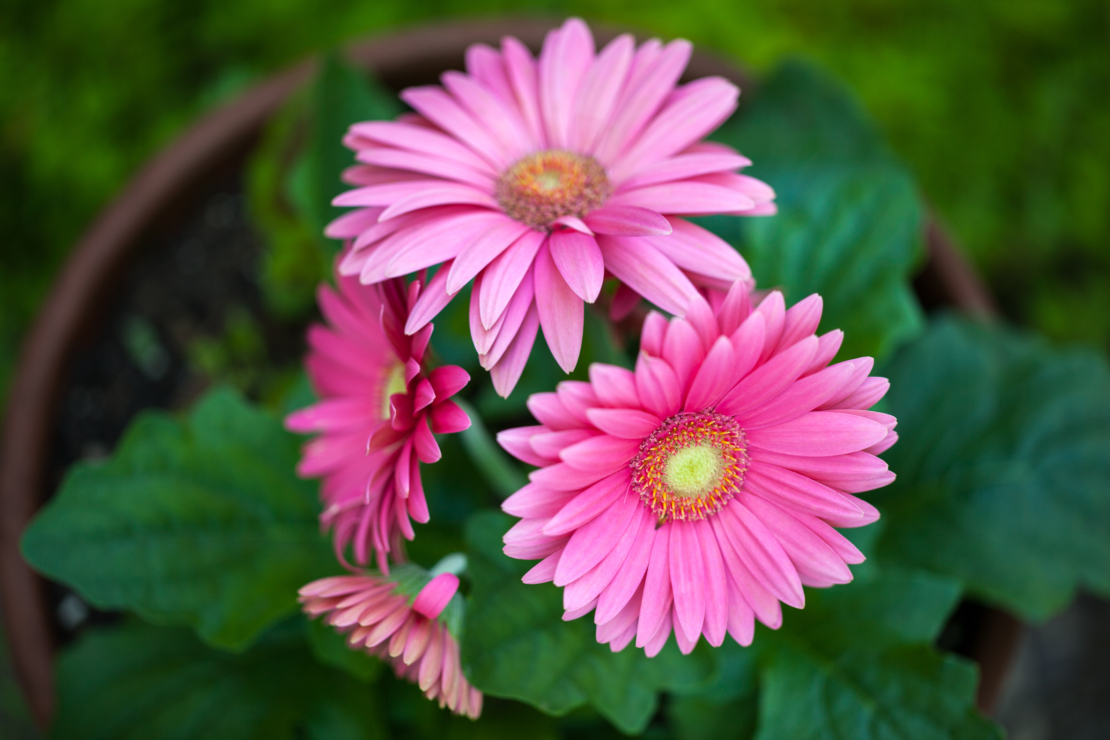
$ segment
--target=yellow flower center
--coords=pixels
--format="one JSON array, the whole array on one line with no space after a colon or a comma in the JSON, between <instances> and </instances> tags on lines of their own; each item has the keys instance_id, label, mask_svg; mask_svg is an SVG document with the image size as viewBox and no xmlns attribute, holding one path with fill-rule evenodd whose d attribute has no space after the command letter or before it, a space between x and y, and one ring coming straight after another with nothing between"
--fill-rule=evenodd
<instances>
[{"instance_id":1,"label":"yellow flower center","mask_svg":"<svg viewBox=\"0 0 1110 740\"><path fill-rule=\"evenodd\" d=\"M679 414L668 419L642 442L638 455L631 461L632 487L644 503L661 521L702 519L715 514L740 492L749 463L744 433L732 417L709 412Z\"/></svg>"},{"instance_id":2,"label":"yellow flower center","mask_svg":"<svg viewBox=\"0 0 1110 740\"><path fill-rule=\"evenodd\" d=\"M604 169L593 157L559 149L550 149L530 154L517 161L502 174L496 186L495 195L500 205L507 215L538 230L548 230L554 221L561 217L571 215L580 217L602 205L611 193L612 189Z\"/></svg>"},{"instance_id":3,"label":"yellow flower center","mask_svg":"<svg viewBox=\"0 0 1110 740\"><path fill-rule=\"evenodd\" d=\"M404 375L404 366L400 363L395 363L386 373L382 402L382 418L386 420L390 419L391 413L391 407L390 400L392 395L400 393L403 394L407 392L407 387Z\"/></svg>"}]
</instances>

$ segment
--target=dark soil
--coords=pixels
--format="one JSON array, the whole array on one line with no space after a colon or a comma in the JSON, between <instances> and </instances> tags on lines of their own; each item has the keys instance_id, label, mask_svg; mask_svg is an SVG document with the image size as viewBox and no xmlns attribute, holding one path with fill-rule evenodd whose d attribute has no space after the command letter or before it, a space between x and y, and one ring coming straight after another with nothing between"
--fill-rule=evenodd
<instances>
[{"instance_id":1,"label":"dark soil","mask_svg":"<svg viewBox=\"0 0 1110 740\"><path fill-rule=\"evenodd\" d=\"M112 451L133 417L143 409L185 409L212 380L191 361L197 342L218 342L231 316L248 317L263 360L277 366L297 366L304 351L304 324L277 323L265 310L258 285L262 242L249 222L242 185L236 177L220 183L188 210L175 228L149 237L115 293L112 304L101 308L100 319L89 333L86 344L72 360L59 405L48 487L56 491L68 468L76 461L103 458ZM93 612L68 589L52 583L51 595L59 636L64 643L89 621L104 621L111 616Z\"/></svg>"}]
</instances>

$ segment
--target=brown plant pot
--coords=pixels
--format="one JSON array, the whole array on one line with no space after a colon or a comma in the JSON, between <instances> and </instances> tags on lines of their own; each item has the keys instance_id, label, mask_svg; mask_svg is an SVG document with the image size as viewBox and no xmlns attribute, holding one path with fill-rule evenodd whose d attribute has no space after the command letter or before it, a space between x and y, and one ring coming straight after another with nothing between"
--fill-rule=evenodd
<instances>
[{"instance_id":1,"label":"brown plant pot","mask_svg":"<svg viewBox=\"0 0 1110 740\"><path fill-rule=\"evenodd\" d=\"M53 661L55 645L44 580L30 569L19 554L19 539L25 527L49 493L46 475L60 399L71 358L96 329L125 272L152 235L171 230L205 190L240 166L265 124L291 94L311 79L319 62L311 58L256 85L235 100L207 114L142 168L75 246L29 332L22 349L0 438L0 596L6 633L17 675L38 725L47 727L54 709ZM390 88L433 82L443 69L461 69L466 47L478 41L496 45L504 35L514 35L536 51L555 20L516 20L443 23L363 41L346 48L347 60L374 73ZM997 314L990 294L931 216L925 234L928 259L914 286L925 307L950 306L983 318ZM1011 616L987 609L969 653L983 666L978 705L986 712L992 708L1017 643L1020 626ZM723 75L745 88L751 82L737 67L703 52L695 52L685 76ZM595 28L600 43L618 34L614 28Z\"/></svg>"}]
</instances>

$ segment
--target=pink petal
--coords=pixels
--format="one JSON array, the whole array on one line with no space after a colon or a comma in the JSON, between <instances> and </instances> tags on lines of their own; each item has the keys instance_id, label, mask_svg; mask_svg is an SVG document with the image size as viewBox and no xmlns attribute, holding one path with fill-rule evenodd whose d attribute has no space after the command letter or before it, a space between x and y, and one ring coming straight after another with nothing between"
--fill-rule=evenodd
<instances>
[{"instance_id":1,"label":"pink petal","mask_svg":"<svg viewBox=\"0 0 1110 740\"><path fill-rule=\"evenodd\" d=\"M559 383L556 387L556 393L565 408L584 426L589 426L589 421L587 414L588 409L600 406L600 403L591 385L587 382L566 380Z\"/></svg>"},{"instance_id":2,"label":"pink petal","mask_svg":"<svg viewBox=\"0 0 1110 740\"><path fill-rule=\"evenodd\" d=\"M601 562L584 575L568 584L564 591L564 608L570 610L579 609L588 603L594 608L598 601L598 597L609 584L627 557L634 544L643 518L653 516L644 506L636 506L632 516L616 544Z\"/></svg>"},{"instance_id":3,"label":"pink petal","mask_svg":"<svg viewBox=\"0 0 1110 740\"><path fill-rule=\"evenodd\" d=\"M430 419L433 432L437 434L456 433L468 429L471 425L471 421L466 413L453 401L447 400L434 405L430 413Z\"/></svg>"},{"instance_id":4,"label":"pink petal","mask_svg":"<svg viewBox=\"0 0 1110 740\"><path fill-rule=\"evenodd\" d=\"M505 146L496 140L483 123L476 122L444 89L434 86L408 88L402 91L400 97L415 110L442 129L462 142L491 164L496 171L501 171L510 164Z\"/></svg>"},{"instance_id":5,"label":"pink petal","mask_svg":"<svg viewBox=\"0 0 1110 740\"><path fill-rule=\"evenodd\" d=\"M671 633L673 621L671 610L668 609L656 632L644 645L645 655L649 658L655 657L662 649L666 645Z\"/></svg>"},{"instance_id":6,"label":"pink petal","mask_svg":"<svg viewBox=\"0 0 1110 740\"><path fill-rule=\"evenodd\" d=\"M609 584L600 594L595 619L596 623L603 624L614 618L626 608L634 603L636 615L639 615L641 602L635 595L641 587L647 569L654 542L656 522L651 515L642 515L639 521L635 539L627 555Z\"/></svg>"},{"instance_id":7,"label":"pink petal","mask_svg":"<svg viewBox=\"0 0 1110 740\"><path fill-rule=\"evenodd\" d=\"M823 307L823 302L819 294L812 294L796 304L786 311L784 319L784 328L778 344L778 350L780 351L815 333L819 325Z\"/></svg>"},{"instance_id":8,"label":"pink petal","mask_svg":"<svg viewBox=\"0 0 1110 740\"><path fill-rule=\"evenodd\" d=\"M654 248L644 243L647 237L632 237L602 236L597 239L605 261L606 268L616 277L652 303L672 314L682 315L690 301L697 295L697 291L689 280L673 263Z\"/></svg>"},{"instance_id":9,"label":"pink petal","mask_svg":"<svg viewBox=\"0 0 1110 740\"><path fill-rule=\"evenodd\" d=\"M454 395L467 385L470 379L469 374L459 366L440 366L429 372L428 379L435 390L437 399L445 399Z\"/></svg>"},{"instance_id":10,"label":"pink petal","mask_svg":"<svg viewBox=\"0 0 1110 740\"><path fill-rule=\"evenodd\" d=\"M800 456L777 453L759 449L752 449L749 454L753 461L771 464L794 471L812 478L836 482L862 480L884 475L889 471L887 463L871 454L864 452L855 452L843 455L827 457Z\"/></svg>"},{"instance_id":11,"label":"pink petal","mask_svg":"<svg viewBox=\"0 0 1110 740\"><path fill-rule=\"evenodd\" d=\"M651 311L646 315L642 328L640 342L640 350L658 358L662 355L662 350L669 323L661 314L655 311Z\"/></svg>"},{"instance_id":12,"label":"pink petal","mask_svg":"<svg viewBox=\"0 0 1110 740\"><path fill-rule=\"evenodd\" d=\"M716 406L732 384L735 359L732 344L727 337L719 337L703 361L692 381L683 408L687 411L698 412Z\"/></svg>"},{"instance_id":13,"label":"pink petal","mask_svg":"<svg viewBox=\"0 0 1110 740\"><path fill-rule=\"evenodd\" d=\"M727 596L728 620L727 625L728 633L741 646L750 646L754 637L754 613L751 607L741 594L738 588L731 579L727 579Z\"/></svg>"},{"instance_id":14,"label":"pink petal","mask_svg":"<svg viewBox=\"0 0 1110 740\"><path fill-rule=\"evenodd\" d=\"M558 463L529 473L529 477L533 482L553 490L571 491L583 489L592 485L605 476L605 474L573 468L565 463Z\"/></svg>"},{"instance_id":15,"label":"pink petal","mask_svg":"<svg viewBox=\"0 0 1110 740\"><path fill-rule=\"evenodd\" d=\"M459 581L457 576L451 573L441 573L433 578L430 582L423 587L412 604L412 610L430 619L436 619L458 591Z\"/></svg>"},{"instance_id":16,"label":"pink petal","mask_svg":"<svg viewBox=\"0 0 1110 740\"><path fill-rule=\"evenodd\" d=\"M783 424L747 431L747 438L751 445L773 452L806 456L830 456L859 451L883 440L887 435L887 427L869 419L838 411L812 411Z\"/></svg>"},{"instance_id":17,"label":"pink petal","mask_svg":"<svg viewBox=\"0 0 1110 740\"><path fill-rule=\"evenodd\" d=\"M591 154L595 141L603 132L610 119L619 94L625 82L631 63L635 40L628 34L622 34L609 43L597 56L582 80L574 106L570 123L569 143L572 150Z\"/></svg>"},{"instance_id":18,"label":"pink petal","mask_svg":"<svg viewBox=\"0 0 1110 740\"><path fill-rule=\"evenodd\" d=\"M676 521L663 525L670 528L670 577L677 625L689 641L696 642L700 635L705 613L705 596L704 583L706 577L704 560L697 533L692 522Z\"/></svg>"},{"instance_id":19,"label":"pink petal","mask_svg":"<svg viewBox=\"0 0 1110 740\"><path fill-rule=\"evenodd\" d=\"M484 44L473 44L466 49L465 61L467 72L476 80L505 101L515 105L515 96L507 78L500 54L492 48Z\"/></svg>"},{"instance_id":20,"label":"pink petal","mask_svg":"<svg viewBox=\"0 0 1110 740\"><path fill-rule=\"evenodd\" d=\"M557 536L570 533L585 525L620 500L628 489L630 474L627 469L617 472L601 480L570 499L551 519L544 527L544 533L553 536Z\"/></svg>"},{"instance_id":21,"label":"pink petal","mask_svg":"<svg viewBox=\"0 0 1110 740\"><path fill-rule=\"evenodd\" d=\"M536 66L531 54L523 44L513 37L505 37L502 41L502 50L506 73L514 93L523 118L537 148L546 148L547 142L539 107L539 99Z\"/></svg>"},{"instance_id":22,"label":"pink petal","mask_svg":"<svg viewBox=\"0 0 1110 740\"><path fill-rule=\"evenodd\" d=\"M680 394L680 402L691 382L693 374L704 358L705 349L698 334L689 322L681 318L671 320L664 342L662 357L674 371ZM699 301L694 301L691 305L696 305Z\"/></svg>"},{"instance_id":23,"label":"pink petal","mask_svg":"<svg viewBox=\"0 0 1110 740\"><path fill-rule=\"evenodd\" d=\"M760 363L766 362L772 355L778 346L785 321L785 303L782 293L777 290L773 290L765 296L753 313L762 314L766 322L765 341L763 350L759 358Z\"/></svg>"},{"instance_id":24,"label":"pink petal","mask_svg":"<svg viewBox=\"0 0 1110 740\"><path fill-rule=\"evenodd\" d=\"M719 412L742 418L748 410L762 405L776 398L794 383L810 363L818 344L816 337L810 336L777 355L747 376L728 393L718 406Z\"/></svg>"},{"instance_id":25,"label":"pink petal","mask_svg":"<svg viewBox=\"0 0 1110 740\"><path fill-rule=\"evenodd\" d=\"M750 572L773 594L784 603L799 608L804 608L804 593L796 570L780 543L755 514L734 499L719 513L724 519L725 532L730 536L737 553Z\"/></svg>"},{"instance_id":26,"label":"pink petal","mask_svg":"<svg viewBox=\"0 0 1110 740\"><path fill-rule=\"evenodd\" d=\"M621 162L657 161L682 151L715 129L728 118L735 109L740 91L735 85L719 76L699 79L684 86L675 92L670 103L664 107L638 138L637 142L622 158ZM616 179L621 179L622 168L617 167ZM629 166L628 172L635 171Z\"/></svg>"},{"instance_id":27,"label":"pink petal","mask_svg":"<svg viewBox=\"0 0 1110 740\"><path fill-rule=\"evenodd\" d=\"M662 424L662 420L650 413L636 409L626 409L594 408L586 411L590 422L599 429L611 435L629 440L634 440L638 444Z\"/></svg>"},{"instance_id":28,"label":"pink petal","mask_svg":"<svg viewBox=\"0 0 1110 740\"><path fill-rule=\"evenodd\" d=\"M531 435L546 431L546 427L540 426L528 426L504 430L498 433L496 438L499 445L509 453L518 459L530 465L541 466L550 464L553 460L537 454L533 450L529 442Z\"/></svg>"},{"instance_id":29,"label":"pink petal","mask_svg":"<svg viewBox=\"0 0 1110 740\"><path fill-rule=\"evenodd\" d=\"M723 212L742 211L752 208L755 204L748 196L730 189L706 183L689 180L684 180L619 191L609 201L610 205L637 206L668 214L695 215L715 214Z\"/></svg>"},{"instance_id":30,"label":"pink petal","mask_svg":"<svg viewBox=\"0 0 1110 740\"><path fill-rule=\"evenodd\" d=\"M515 221L505 219L480 235L459 252L452 265L447 278L446 289L448 293L457 293L473 278L520 238L530 231L529 227Z\"/></svg>"},{"instance_id":31,"label":"pink petal","mask_svg":"<svg viewBox=\"0 0 1110 740\"><path fill-rule=\"evenodd\" d=\"M841 346L843 339L843 332L840 330L833 330L819 337L819 345L818 350L810 366L807 370L807 374L814 372L823 368L836 356Z\"/></svg>"},{"instance_id":32,"label":"pink petal","mask_svg":"<svg viewBox=\"0 0 1110 740\"><path fill-rule=\"evenodd\" d=\"M742 598L753 610L755 617L772 629L776 629L782 624L781 607L779 600L760 583L751 573L738 554L722 516L716 516L708 519L713 529L730 578L730 585L734 586Z\"/></svg>"},{"instance_id":33,"label":"pink petal","mask_svg":"<svg viewBox=\"0 0 1110 740\"><path fill-rule=\"evenodd\" d=\"M673 229L669 221L659 213L649 209L632 206L607 205L588 214L584 218L585 223L594 233L621 236L633 236L670 235Z\"/></svg>"},{"instance_id":34,"label":"pink petal","mask_svg":"<svg viewBox=\"0 0 1110 740\"><path fill-rule=\"evenodd\" d=\"M377 148L360 151L357 156L358 161L380 168L386 168L402 171L409 171L420 175L439 177L465 184L489 195L494 193L495 181L487 172L480 172L468 166L446 158L430 156L419 153L390 148ZM363 182L358 184L371 184L364 181L369 178L359 177Z\"/></svg>"},{"instance_id":35,"label":"pink petal","mask_svg":"<svg viewBox=\"0 0 1110 740\"><path fill-rule=\"evenodd\" d=\"M507 104L504 99L488 90L475 80L459 72L447 71L441 77L444 86L463 107L472 114L474 119L487 127L495 139L503 145L510 161L519 158L532 149L530 137L515 105Z\"/></svg>"},{"instance_id":36,"label":"pink petal","mask_svg":"<svg viewBox=\"0 0 1110 740\"><path fill-rule=\"evenodd\" d=\"M852 579L852 574L845 564L825 541L791 514L778 507L757 497L751 497L744 502L752 513L764 524L777 540L801 574L817 577L830 583L849 583Z\"/></svg>"},{"instance_id":37,"label":"pink petal","mask_svg":"<svg viewBox=\"0 0 1110 740\"><path fill-rule=\"evenodd\" d=\"M446 292L446 282L453 261L444 262L417 299L410 312L405 325L405 334L411 336L428 324L436 315L446 307L455 294Z\"/></svg>"},{"instance_id":38,"label":"pink petal","mask_svg":"<svg viewBox=\"0 0 1110 740\"><path fill-rule=\"evenodd\" d=\"M672 527L664 526L655 531L643 592L636 642L637 647L642 647L651 639L669 614L672 601L669 558L669 541Z\"/></svg>"},{"instance_id":39,"label":"pink petal","mask_svg":"<svg viewBox=\"0 0 1110 740\"><path fill-rule=\"evenodd\" d=\"M532 585L549 582L553 580L558 561L561 555L561 550L548 556L526 573L522 578L522 582Z\"/></svg>"},{"instance_id":40,"label":"pink petal","mask_svg":"<svg viewBox=\"0 0 1110 740\"><path fill-rule=\"evenodd\" d=\"M616 112L596 149L595 155L601 163L607 165L615 161L644 127L673 89L688 61L692 50L692 45L683 39L670 42L658 55L648 44L642 46L635 59L622 97L615 108Z\"/></svg>"},{"instance_id":41,"label":"pink petal","mask_svg":"<svg viewBox=\"0 0 1110 740\"><path fill-rule=\"evenodd\" d=\"M534 305L534 292L532 275L530 270L525 276L504 312L500 315L489 333L495 336L487 354L480 356L480 363L484 368L489 369L496 365L507 350ZM479 336L483 330L480 319L476 324L472 315L472 336ZM484 284L485 278L484 273L479 280Z\"/></svg>"},{"instance_id":42,"label":"pink petal","mask_svg":"<svg viewBox=\"0 0 1110 740\"><path fill-rule=\"evenodd\" d=\"M548 249L542 247L536 258L534 272L535 299L540 321L547 343L560 367L567 373L572 372L577 363L581 348L584 319L583 301L573 291L559 272Z\"/></svg>"},{"instance_id":43,"label":"pink petal","mask_svg":"<svg viewBox=\"0 0 1110 740\"><path fill-rule=\"evenodd\" d=\"M341 207L350 206L380 206L387 207L398 201L413 195L417 195L426 189L452 185L450 183L437 179L403 181L363 187L341 193L332 200L332 205ZM472 188L469 189L475 193L481 194Z\"/></svg>"},{"instance_id":44,"label":"pink petal","mask_svg":"<svg viewBox=\"0 0 1110 740\"><path fill-rule=\"evenodd\" d=\"M617 183L617 187L632 189L639 187L685 179L718 172L735 170L752 164L749 159L733 151L720 152L694 153L681 154L651 163L638 164L634 173L622 182Z\"/></svg>"},{"instance_id":45,"label":"pink petal","mask_svg":"<svg viewBox=\"0 0 1110 740\"><path fill-rule=\"evenodd\" d=\"M681 401L681 390L674 372L666 361L641 353L637 361L635 374L636 386L642 407L664 420L678 411Z\"/></svg>"},{"instance_id":46,"label":"pink petal","mask_svg":"<svg viewBox=\"0 0 1110 740\"><path fill-rule=\"evenodd\" d=\"M570 215L559 217L552 222L552 226L563 226L567 228L590 236L594 235L592 230L586 225L584 221L576 216Z\"/></svg>"},{"instance_id":47,"label":"pink petal","mask_svg":"<svg viewBox=\"0 0 1110 740\"><path fill-rule=\"evenodd\" d=\"M526 402L528 408L534 417L551 430L577 429L585 426L576 416L568 410L556 392L533 393Z\"/></svg>"},{"instance_id":48,"label":"pink petal","mask_svg":"<svg viewBox=\"0 0 1110 740\"><path fill-rule=\"evenodd\" d=\"M489 330L505 310L532 266L534 258L547 237L546 234L529 230L491 262L484 270L479 306L483 326Z\"/></svg>"},{"instance_id":49,"label":"pink petal","mask_svg":"<svg viewBox=\"0 0 1110 740\"><path fill-rule=\"evenodd\" d=\"M845 409L849 408L868 409L884 397L890 387L890 383L886 378L878 377L871 377L864 380L858 388L851 394L835 403L831 408Z\"/></svg>"},{"instance_id":50,"label":"pink petal","mask_svg":"<svg viewBox=\"0 0 1110 740\"><path fill-rule=\"evenodd\" d=\"M509 396L520 377L529 356L539 328L539 317L534 304L532 304L515 337L496 366L490 370L491 380L498 395L504 398Z\"/></svg>"},{"instance_id":51,"label":"pink petal","mask_svg":"<svg viewBox=\"0 0 1110 740\"><path fill-rule=\"evenodd\" d=\"M829 367L796 381L783 392L757 408L737 415L737 420L747 430L782 423L822 406L830 398L839 393L841 389L852 377L856 368L850 361Z\"/></svg>"},{"instance_id":52,"label":"pink petal","mask_svg":"<svg viewBox=\"0 0 1110 740\"><path fill-rule=\"evenodd\" d=\"M416 425L413 438L414 444L414 448L421 462L426 464L430 464L438 461L441 456L441 452L425 420L422 418Z\"/></svg>"},{"instance_id":53,"label":"pink petal","mask_svg":"<svg viewBox=\"0 0 1110 740\"><path fill-rule=\"evenodd\" d=\"M611 365L595 363L589 367L589 375L590 381L600 402L608 407L627 408L639 408L639 398L636 391L634 374L627 369Z\"/></svg>"},{"instance_id":54,"label":"pink petal","mask_svg":"<svg viewBox=\"0 0 1110 740\"><path fill-rule=\"evenodd\" d=\"M583 576L612 551L632 519L642 505L636 495L626 491L624 495L603 512L574 532L565 547L556 571L554 582L556 586L563 586Z\"/></svg>"},{"instance_id":55,"label":"pink petal","mask_svg":"<svg viewBox=\"0 0 1110 740\"><path fill-rule=\"evenodd\" d=\"M537 433L531 437L530 444L535 453L542 456L551 458L551 462L557 461L564 448L590 438L598 436L594 430L583 428L578 428L561 431Z\"/></svg>"},{"instance_id":56,"label":"pink petal","mask_svg":"<svg viewBox=\"0 0 1110 740\"><path fill-rule=\"evenodd\" d=\"M745 475L744 488L754 494L768 499L775 503L783 503L794 509L812 514L821 518L848 521L859 520L863 511L845 495L807 477L777 466L753 462Z\"/></svg>"},{"instance_id":57,"label":"pink petal","mask_svg":"<svg viewBox=\"0 0 1110 740\"><path fill-rule=\"evenodd\" d=\"M569 142L569 131L574 102L582 78L594 59L594 43L588 27L580 19L570 18L559 30L548 33L539 60L539 88L541 108L550 146L558 148L567 146Z\"/></svg>"},{"instance_id":58,"label":"pink petal","mask_svg":"<svg viewBox=\"0 0 1110 740\"><path fill-rule=\"evenodd\" d=\"M718 312L717 317L720 330L723 335L730 336L735 332L750 313L750 288L742 281L736 281L730 289Z\"/></svg>"},{"instance_id":59,"label":"pink petal","mask_svg":"<svg viewBox=\"0 0 1110 740\"><path fill-rule=\"evenodd\" d=\"M351 132L380 143L422 153L437 159L449 159L495 178L498 172L487 162L457 140L440 132L425 127L397 121L370 121L354 124L351 128Z\"/></svg>"},{"instance_id":60,"label":"pink petal","mask_svg":"<svg viewBox=\"0 0 1110 740\"><path fill-rule=\"evenodd\" d=\"M555 515L577 493L562 491L552 491L532 483L528 483L502 503L502 510L514 516L525 518L549 518Z\"/></svg>"},{"instance_id":61,"label":"pink petal","mask_svg":"<svg viewBox=\"0 0 1110 740\"><path fill-rule=\"evenodd\" d=\"M715 647L720 647L728 630L729 614L728 579L722 554L711 526L706 520L699 520L691 523L696 537L701 547L704 567L705 613L703 631L708 642Z\"/></svg>"},{"instance_id":62,"label":"pink petal","mask_svg":"<svg viewBox=\"0 0 1110 740\"><path fill-rule=\"evenodd\" d=\"M751 269L741 255L730 245L719 237L704 229L683 219L671 216L668 220L674 231L667 237L653 237L649 239L651 245L679 268L692 273L721 278L729 282L752 279Z\"/></svg>"},{"instance_id":63,"label":"pink petal","mask_svg":"<svg viewBox=\"0 0 1110 740\"><path fill-rule=\"evenodd\" d=\"M604 259L596 241L593 237L574 231L554 231L548 241L551 257L568 286L579 298L588 303L593 303L599 295L604 277Z\"/></svg>"}]
</instances>

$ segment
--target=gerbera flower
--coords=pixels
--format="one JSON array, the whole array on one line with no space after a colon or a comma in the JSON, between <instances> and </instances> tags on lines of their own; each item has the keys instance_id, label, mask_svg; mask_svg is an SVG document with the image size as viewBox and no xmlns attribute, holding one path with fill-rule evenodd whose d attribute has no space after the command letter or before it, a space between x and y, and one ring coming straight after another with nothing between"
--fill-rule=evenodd
<instances>
[{"instance_id":1,"label":"gerbera flower","mask_svg":"<svg viewBox=\"0 0 1110 740\"><path fill-rule=\"evenodd\" d=\"M399 279L368 287L351 278L338 277L339 294L323 284L318 291L319 305L330 326L311 326L306 369L321 401L286 417L286 428L299 433L323 432L305 446L297 471L302 477L322 477L321 496L326 506L320 520L333 530L337 554L344 563L347 545L353 545L354 560L360 565L368 564L371 550L376 553L379 569L388 573L387 554L399 547L401 536L411 540L414 535L410 518L422 523L430 519L421 483L419 464L436 462L441 455L433 433L459 432L471 424L466 414L449 398L467 384L470 375L456 365L428 369L423 362L433 327L429 323L411 337L402 331L412 305L420 299L420 281L406 285Z\"/></svg>"},{"instance_id":2,"label":"gerbera flower","mask_svg":"<svg viewBox=\"0 0 1110 740\"><path fill-rule=\"evenodd\" d=\"M390 663L398 676L418 685L427 697L456 713L476 719L481 713L483 694L469 684L461 668L458 643L453 635L445 609L455 596L460 582L452 573L441 573L430 580L414 595L409 594L402 583L379 576L360 574L325 578L311 583L300 589L299 598L306 613L313 617L325 614L327 623L348 635L348 644L355 649L362 649ZM421 584L427 577L417 579Z\"/></svg>"},{"instance_id":3,"label":"gerbera flower","mask_svg":"<svg viewBox=\"0 0 1110 740\"><path fill-rule=\"evenodd\" d=\"M785 311L782 293L772 292L752 311L746 286L737 283L714 312L704 300L693 300L686 317L668 321L655 312L645 320L635 372L601 363L590 366L590 382L562 382L554 393L533 394L527 404L541 425L508 430L498 436L500 444L517 458L536 466L531 482L504 502L504 511L523 518L505 536L505 554L518 559L544 559L523 578L526 583L553 582L564 589L565 620L594 611L598 640L617 652L633 640L651 656L661 650L673 629L681 651L690 652L702 634L713 645L721 645L726 632L742 645L751 644L755 618L774 629L781 625L781 602L801 609L804 603L803 585L823 587L852 580L848 564L863 562L863 555L833 527L859 527L877 520L878 510L853 494L887 485L895 477L876 455L895 443L894 417L867 410L887 392L887 380L868 377L873 363L869 357L827 366L840 347L841 331L815 336L823 302L815 294Z\"/></svg>"},{"instance_id":4,"label":"gerbera flower","mask_svg":"<svg viewBox=\"0 0 1110 740\"><path fill-rule=\"evenodd\" d=\"M631 36L621 35L597 54L589 28L580 20L572 19L548 34L537 61L517 39L505 38L500 51L478 44L467 51L467 73L446 72L440 86L409 88L400 95L416 112L396 121L355 123L344 140L362 164L347 171L345 180L358 187L336 198L335 205L359 207L330 224L327 235L354 241L339 270L369 284L443 263L404 329L414 334L472 279L471 324L474 343L500 394L508 395L519 377L540 325L557 362L568 372L576 366L583 332L583 303L597 300L606 272L662 309L680 316L696 293L695 284L724 288L751 275L747 264L727 243L677 216L717 213L756 215L774 214L773 191L762 182L736 172L751 162L728 147L701 141L735 110L739 90L718 76L676 86L691 54L691 44L680 39L665 45L653 39L637 48Z\"/></svg>"}]
</instances>

